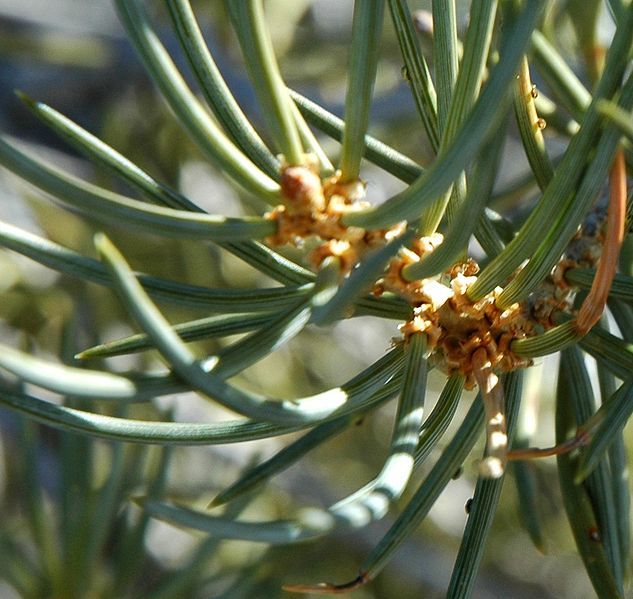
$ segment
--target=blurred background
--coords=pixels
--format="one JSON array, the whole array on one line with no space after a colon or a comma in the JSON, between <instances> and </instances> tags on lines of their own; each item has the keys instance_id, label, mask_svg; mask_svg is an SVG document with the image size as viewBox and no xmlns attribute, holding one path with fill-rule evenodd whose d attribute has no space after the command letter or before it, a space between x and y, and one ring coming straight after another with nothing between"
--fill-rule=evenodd
<instances>
[{"instance_id":1,"label":"blurred background","mask_svg":"<svg viewBox=\"0 0 633 599\"><path fill-rule=\"evenodd\" d=\"M0 566L0 597L46 596L56 559L40 555L57 551L60 570L72 571L83 552L67 549L66 537L88 535L99 518L106 522L102 543L91 554L90 577L78 597L157 597L166 579L189 577L175 597L290 597L280 589L283 582L345 581L355 577L361 562L393 521L393 516L362 530L339 533L316 543L271 549L238 541L211 544L204 537L151 520L134 548L140 556L122 581L122 547L131 525L142 521L138 509L127 500L100 515L97 501L115 467L122 468L117 492L122 499L146 493L147 480L155 480L165 457L157 450L93 441L27 423L13 414L0 409L1 450L0 471L0 547L15 557ZM99 0L1 0L0 5L0 129L51 162L100 185L126 193L122 183L83 160L26 110L14 94L15 88L54 107L123 153L158 179L176 187L211 212L232 215L256 210L258 205L219 174L186 137L152 85L126 38L110 3ZM0 253L0 330L5 341L52 359L67 358L85 347L136 332L113 292L57 274L3 249ZM512 477L508 478L475 592L475 598L580 598L593 596L562 513L554 462L532 464L538 483L545 555L534 547L523 525ZM243 508L245 518L266 519L285 518L304 505L326 506L354 491L376 475L386 457L394 407L389 405L301 460ZM312 328L238 377L238 385L287 397L303 396L342 383L385 352L397 332L397 323L368 317L326 328ZM345 94L345 60L350 30L352 2L333 0L269 0L266 7L277 53L288 84L342 116ZM415 537L408 541L376 581L352 594L355 599L441 597L447 585L466 518L465 506L474 489L474 453L461 474L450 484ZM210 245L176 241L111 227L108 232L136 269L164 277L214 287L252 287L272 284L254 270ZM288 437L240 445L172 449L167 469L165 496L202 509L248 465L281 449ZM425 165L432 157L402 73L395 36L387 16L370 132ZM0 218L93 257L94 226L55 205L2 169L0 173ZM265 135L237 47L221 2L193 2L216 61L242 107ZM129 417L205 421L229 418L228 412L190 394L163 398L152 406L130 407ZM548 403L553 391L540 364L527 377L526 406L534 412L538 443L551 444L553 433ZM379 202L400 189L402 184L368 163L363 171L370 201ZM507 141L501 190L528 172L517 141ZM114 370L161 367L158 353L106 360L105 365ZM150 2L161 39L189 76L165 14ZM528 209L536 193L528 188L506 197L500 209L515 219ZM202 312L165 305L161 306L173 323L205 316ZM433 373L426 403L431 409L443 384L443 376ZM197 343L198 354L215 352L219 342ZM322 139L329 156L336 157L338 144ZM568 49L565 24L560 22L560 40ZM412 9L429 9L429 2L409 2ZM418 472L410 488L414 489L429 469ZM467 23L467 6L460 6L460 24ZM109 406L88 406L108 414ZM15 384L7 375L2 384Z\"/></svg>"}]
</instances>

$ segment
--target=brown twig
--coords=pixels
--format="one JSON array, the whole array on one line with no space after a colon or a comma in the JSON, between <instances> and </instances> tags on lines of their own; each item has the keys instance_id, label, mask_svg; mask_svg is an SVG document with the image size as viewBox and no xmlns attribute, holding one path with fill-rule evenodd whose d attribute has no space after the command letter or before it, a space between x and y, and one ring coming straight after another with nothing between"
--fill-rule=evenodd
<instances>
[{"instance_id":1,"label":"brown twig","mask_svg":"<svg viewBox=\"0 0 633 599\"><path fill-rule=\"evenodd\" d=\"M296 584L284 585L282 589L289 592L302 593L308 593L320 595L344 594L356 589L370 581L370 577L365 573L362 573L353 580L347 583L337 585L332 583L319 583L312 585Z\"/></svg>"},{"instance_id":2,"label":"brown twig","mask_svg":"<svg viewBox=\"0 0 633 599\"><path fill-rule=\"evenodd\" d=\"M620 251L624 236L626 213L626 168L623 151L619 149L616 154L610 173L610 197L607 216L607 225L602 255L589 293L583 302L576 318L576 329L581 335L585 335L600 319L607 301L612 282L616 273Z\"/></svg>"},{"instance_id":3,"label":"brown twig","mask_svg":"<svg viewBox=\"0 0 633 599\"><path fill-rule=\"evenodd\" d=\"M507 453L507 459L510 461L517 461L534 459L538 459L555 456L563 455L586 445L589 440L589 433L579 430L576 436L561 443L555 446L544 448L539 448L533 447L529 448L512 450Z\"/></svg>"}]
</instances>

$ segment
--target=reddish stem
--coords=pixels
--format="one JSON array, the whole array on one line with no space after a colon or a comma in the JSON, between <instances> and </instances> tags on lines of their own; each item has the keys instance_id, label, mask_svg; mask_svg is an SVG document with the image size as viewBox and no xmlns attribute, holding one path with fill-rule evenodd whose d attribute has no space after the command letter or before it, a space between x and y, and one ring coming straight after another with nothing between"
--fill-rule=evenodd
<instances>
[{"instance_id":1,"label":"reddish stem","mask_svg":"<svg viewBox=\"0 0 633 599\"><path fill-rule=\"evenodd\" d=\"M367 573L360 573L358 577L347 583L337 585L332 583L318 583L313 585L301 584L292 584L283 586L283 590L290 592L301 593L308 593L320 595L342 594L347 593L360 587L367 583L371 580Z\"/></svg>"},{"instance_id":2,"label":"reddish stem","mask_svg":"<svg viewBox=\"0 0 633 599\"><path fill-rule=\"evenodd\" d=\"M620 251L624 236L627 194L626 183L626 168L623 151L619 149L616 154L610 173L610 198L607 217L607 225L602 255L589 293L583 302L576 318L576 329L581 335L585 335L600 319L607 301L612 282L616 273Z\"/></svg>"}]
</instances>

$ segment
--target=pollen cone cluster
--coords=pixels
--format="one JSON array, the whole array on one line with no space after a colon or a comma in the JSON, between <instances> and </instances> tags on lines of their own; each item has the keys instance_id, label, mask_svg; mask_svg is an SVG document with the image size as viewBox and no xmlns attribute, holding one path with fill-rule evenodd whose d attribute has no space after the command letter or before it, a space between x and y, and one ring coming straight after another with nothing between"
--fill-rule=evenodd
<instances>
[{"instance_id":1,"label":"pollen cone cluster","mask_svg":"<svg viewBox=\"0 0 633 599\"><path fill-rule=\"evenodd\" d=\"M324 180L319 177L316 166L309 160L305 166L286 166L281 173L281 187L284 203L267 213L266 217L278 223L277 233L266 241L273 247L288 244L301 248L311 237L317 241L309 256L310 263L316 268L329 256L339 258L342 274L348 274L367 250L380 246L403 231L403 224L387 230L369 231L359 227L347 226L341 221L346 214L368 208L370 204L365 201L365 186L362 181L342 182L340 171Z\"/></svg>"},{"instance_id":2,"label":"pollen cone cluster","mask_svg":"<svg viewBox=\"0 0 633 599\"><path fill-rule=\"evenodd\" d=\"M387 274L379 283L376 289L377 293L387 290L400 294L413 305L413 318L399 327L406 341L413 334L424 332L427 336L427 344L432 362L447 374L460 373L465 376L467 388L471 388L477 383L473 371L472 356L480 348L484 349L492 368L507 371L530 365L530 361L515 354L511 348L511 341L533 334L534 324L524 304L515 304L503 310L496 306L496 299L502 290L497 288L481 299L474 302L469 299L466 292L475 279L479 268L473 260L468 260L455 266L439 280L431 279L408 281L403 278L402 271L404 267L421 259L443 241L441 235L437 234L430 237L417 240L412 249L403 250L391 263Z\"/></svg>"},{"instance_id":3,"label":"pollen cone cluster","mask_svg":"<svg viewBox=\"0 0 633 599\"><path fill-rule=\"evenodd\" d=\"M413 307L413 317L400 327L405 343L413 334L426 333L430 360L446 374L460 373L466 377L466 388L472 388L477 384L472 356L480 349L484 350L492 370L505 372L529 366L532 361L512 351L513 341L537 334L554 326L553 316L557 311L572 312L576 290L565 281L565 272L569 267L594 266L599 258L602 239L601 226L604 215L602 211L580 229L559 263L541 287L526 300L503 309L498 307L497 299L504 289L497 287L478 301L472 301L466 292L476 280L479 267L471 258L459 263L438 277L409 281L403 275L403 270L433 252L444 241L440 233L415 239L409 248L402 248L397 257L392 260L386 273L373 287L376 297L388 290L402 297ZM342 182L340 171L323 181L319 176L316 163L308 157L304 166L284 166L281 175L281 186L284 202L267 214L267 218L278 222L278 231L268 242L274 246L288 244L304 248L310 239L315 241L308 258L316 268L328 257L336 257L339 261L342 276L348 274L367 250L382 245L403 232L404 224L376 231L345 225L344 215L369 207L365 199L365 186L362 181Z\"/></svg>"}]
</instances>

